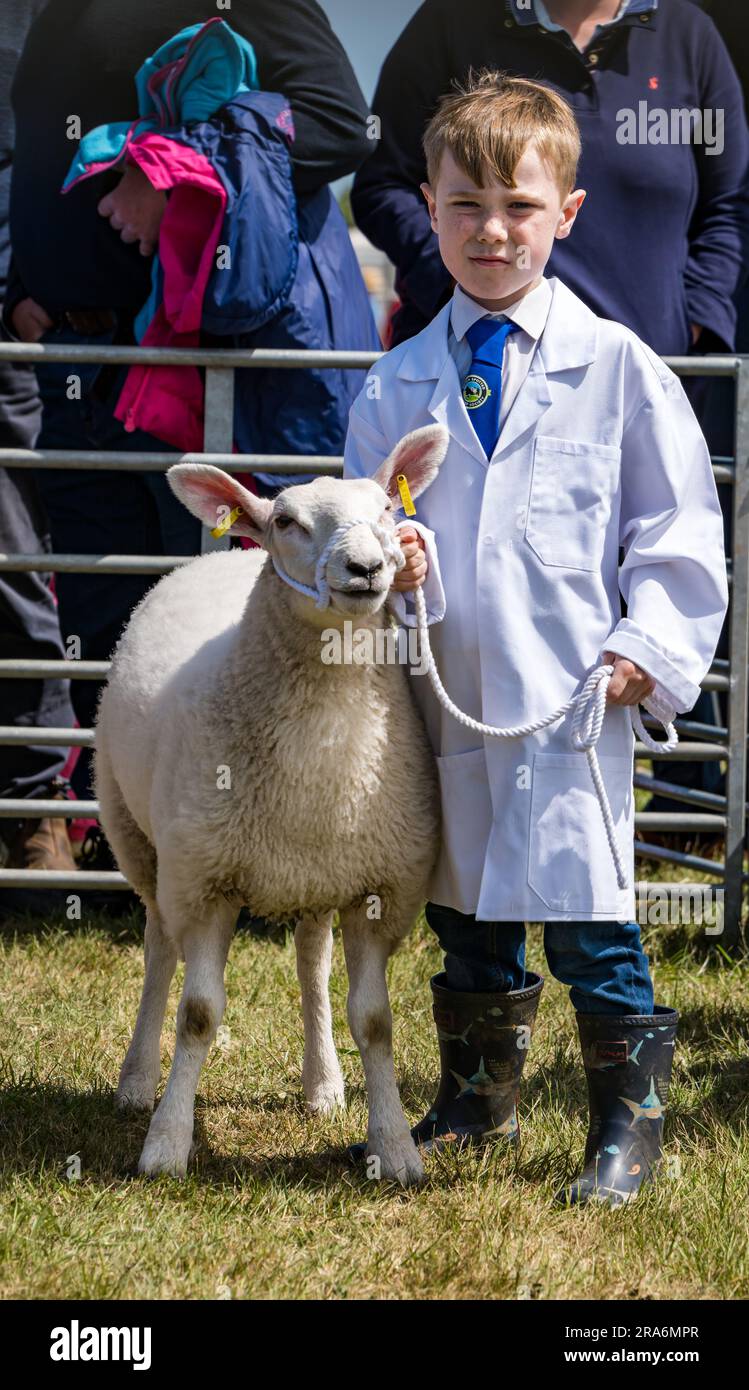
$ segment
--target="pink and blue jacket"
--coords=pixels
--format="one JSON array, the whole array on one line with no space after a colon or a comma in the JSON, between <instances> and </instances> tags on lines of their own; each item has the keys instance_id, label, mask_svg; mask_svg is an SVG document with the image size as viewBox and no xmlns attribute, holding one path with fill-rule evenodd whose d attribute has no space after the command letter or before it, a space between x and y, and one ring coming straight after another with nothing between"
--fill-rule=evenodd
<instances>
[{"instance_id":1,"label":"pink and blue jacket","mask_svg":"<svg viewBox=\"0 0 749 1390\"><path fill-rule=\"evenodd\" d=\"M169 193L152 274L152 291L136 322L137 339L146 345L188 347L218 339L226 346L378 349L380 345L365 289L343 216L327 187L297 200L292 181L293 116L283 94L259 91L253 48L220 18L181 31L148 60L136 75L138 115L131 123L101 126L84 136L63 189L70 193L79 181L129 161L138 165L154 186ZM245 369L236 373L234 445L241 452L342 453L350 403L361 387L361 372ZM143 429L179 449L192 452L203 448L203 373L190 367L133 367L128 374L115 412L128 429ZM258 475L268 482L282 481L270 475Z\"/></svg>"}]
</instances>

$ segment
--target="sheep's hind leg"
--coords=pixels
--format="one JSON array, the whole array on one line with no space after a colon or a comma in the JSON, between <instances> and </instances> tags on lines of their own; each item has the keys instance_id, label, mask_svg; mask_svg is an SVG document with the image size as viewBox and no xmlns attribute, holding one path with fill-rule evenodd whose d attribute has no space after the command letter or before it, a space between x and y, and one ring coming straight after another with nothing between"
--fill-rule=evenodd
<instances>
[{"instance_id":1,"label":"sheep's hind leg","mask_svg":"<svg viewBox=\"0 0 749 1390\"><path fill-rule=\"evenodd\" d=\"M224 971L237 912L229 903L214 903L203 921L186 929L181 938L185 962L184 986L178 1010L175 1055L165 1091L152 1119L138 1166L140 1172L152 1177L163 1172L182 1177L186 1171L192 1144L195 1096L201 1071L225 1008Z\"/></svg>"},{"instance_id":2,"label":"sheep's hind leg","mask_svg":"<svg viewBox=\"0 0 749 1390\"><path fill-rule=\"evenodd\" d=\"M410 1133L410 1129L402 1108L395 1075L392 1050L392 1021L385 973L387 960L397 943L372 927L360 910L352 909L341 915L344 947L349 978L348 1017L352 1034L361 1054L365 1074L369 1111L367 1142L367 1160L377 1159L374 1177L395 1178L404 1185L421 1181L424 1176L423 1164Z\"/></svg>"},{"instance_id":3,"label":"sheep's hind leg","mask_svg":"<svg viewBox=\"0 0 749 1390\"><path fill-rule=\"evenodd\" d=\"M311 1111L325 1114L344 1104L345 1088L332 1034L332 1020L328 988L333 948L332 913L319 916L306 915L298 921L295 931L297 973L300 984L305 1039L302 1079L305 1096Z\"/></svg>"},{"instance_id":4,"label":"sheep's hind leg","mask_svg":"<svg viewBox=\"0 0 749 1390\"><path fill-rule=\"evenodd\" d=\"M141 999L133 1036L120 1072L116 1102L120 1107L153 1110L156 1091L160 1077L161 1035L171 981L176 967L177 949L164 931L162 919L156 903L147 903L144 946L145 960L145 975Z\"/></svg>"}]
</instances>

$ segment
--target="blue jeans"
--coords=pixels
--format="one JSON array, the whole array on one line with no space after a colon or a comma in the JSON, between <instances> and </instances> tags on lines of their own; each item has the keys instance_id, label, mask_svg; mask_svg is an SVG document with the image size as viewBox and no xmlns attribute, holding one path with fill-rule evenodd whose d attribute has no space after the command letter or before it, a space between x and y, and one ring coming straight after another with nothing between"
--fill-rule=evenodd
<instances>
[{"instance_id":1,"label":"blue jeans","mask_svg":"<svg viewBox=\"0 0 749 1390\"><path fill-rule=\"evenodd\" d=\"M652 982L637 923L610 921L552 922L544 926L544 949L551 975L570 987L570 1001L577 1012L619 1015L652 1015L654 1006ZM426 921L435 932L444 951L447 987L466 992L508 992L523 989L525 981L525 923L476 921L475 916L427 902Z\"/></svg>"}]
</instances>

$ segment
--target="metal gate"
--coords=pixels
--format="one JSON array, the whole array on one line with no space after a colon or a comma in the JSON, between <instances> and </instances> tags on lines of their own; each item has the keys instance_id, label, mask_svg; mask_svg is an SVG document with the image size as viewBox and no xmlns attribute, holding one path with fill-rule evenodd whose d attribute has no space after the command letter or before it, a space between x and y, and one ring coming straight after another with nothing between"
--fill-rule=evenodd
<instances>
[{"instance_id":1,"label":"metal gate","mask_svg":"<svg viewBox=\"0 0 749 1390\"><path fill-rule=\"evenodd\" d=\"M747 686L749 646L749 356L712 356L663 359L680 376L731 377L735 382L735 456L712 458L715 480L732 486L732 541L729 568L729 661L716 660L701 689L727 692L728 727L705 725L686 719L676 720L681 742L669 759L720 761L726 765L726 796L685 788L635 771L634 784L694 807L688 814L637 812L636 829L722 833L726 850L722 863L634 840L638 856L673 863L711 877L723 895L719 927L707 929L728 949L737 943L741 930L745 886L749 877L744 871L747 751ZM290 476L313 473L341 476L341 457L233 454L234 371L238 368L369 368L380 353L270 350L171 350L159 348L0 343L0 359L33 364L42 362L200 366L205 369L204 452L198 454L13 450L0 448L0 466L10 468L165 471L179 459L214 464L231 473L269 471ZM191 557L104 555L0 555L0 571L19 571L164 574ZM0 887L49 887L77 890L128 886L120 873L84 872L73 874L0 869ZM104 680L108 662L9 660L0 660L0 679L27 678ZM16 727L0 727L0 744L87 746L93 742L93 730ZM97 817L96 801L33 800L33 810L39 817ZM640 903L655 891L683 897L688 884L667 885L637 884ZM0 817L28 817L30 801L0 798ZM228 538L216 541L204 530L202 550L228 547ZM637 742L634 759L651 762L659 757Z\"/></svg>"}]
</instances>

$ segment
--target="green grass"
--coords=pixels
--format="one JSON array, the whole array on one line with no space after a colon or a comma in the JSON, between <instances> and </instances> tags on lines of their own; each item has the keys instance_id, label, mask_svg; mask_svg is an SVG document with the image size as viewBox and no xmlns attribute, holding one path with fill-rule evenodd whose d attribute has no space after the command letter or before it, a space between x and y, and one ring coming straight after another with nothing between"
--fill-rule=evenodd
<instances>
[{"instance_id":1,"label":"green grass","mask_svg":"<svg viewBox=\"0 0 749 1390\"><path fill-rule=\"evenodd\" d=\"M0 933L2 1028L0 1035L0 1296L4 1298L415 1298L744 1299L749 1297L749 1233L745 1214L749 1175L749 995L746 968L705 949L699 928L644 929L659 1000L683 1011L666 1135L667 1168L630 1208L563 1210L551 1202L555 1187L577 1169L585 1136L584 1086L572 1010L563 987L547 979L523 1090L519 1156L502 1147L429 1158L427 1185L411 1192L372 1182L342 1161L343 1146L366 1133L361 1064L345 1023L345 973L338 939L332 987L336 1039L349 1089L349 1107L334 1118L310 1118L305 1113L300 1084L302 1032L291 937L236 934L228 966L227 1042L212 1049L202 1077L196 1112L197 1151L187 1179L148 1181L134 1175L148 1119L120 1116L112 1095L135 1015L142 976L141 931L135 919L116 921L86 913L82 924L18 919ZM432 1099L436 1066L428 980L441 961L423 922L390 965L396 1065L407 1115L418 1119ZM171 1056L180 969L163 1037L163 1082ZM529 930L529 968L544 970L540 928ZM69 1156L80 1154L80 1180L66 1177Z\"/></svg>"}]
</instances>

